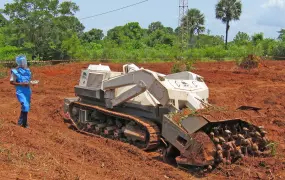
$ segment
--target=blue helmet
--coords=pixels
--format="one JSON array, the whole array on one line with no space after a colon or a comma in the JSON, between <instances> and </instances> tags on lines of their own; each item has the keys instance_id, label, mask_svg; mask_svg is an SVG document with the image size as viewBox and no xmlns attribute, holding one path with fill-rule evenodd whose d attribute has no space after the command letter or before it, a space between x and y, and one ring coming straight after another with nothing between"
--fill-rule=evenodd
<instances>
[{"instance_id":1,"label":"blue helmet","mask_svg":"<svg viewBox=\"0 0 285 180\"><path fill-rule=\"evenodd\" d=\"M25 67L27 67L27 59L25 55L20 55L16 57L16 62L19 67L27 68Z\"/></svg>"}]
</instances>

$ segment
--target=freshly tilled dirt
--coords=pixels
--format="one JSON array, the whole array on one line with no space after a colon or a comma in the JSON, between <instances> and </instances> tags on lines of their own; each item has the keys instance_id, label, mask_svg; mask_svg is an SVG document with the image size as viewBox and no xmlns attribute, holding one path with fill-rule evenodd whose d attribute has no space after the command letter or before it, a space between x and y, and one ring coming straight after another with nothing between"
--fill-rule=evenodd
<instances>
[{"instance_id":1,"label":"freshly tilled dirt","mask_svg":"<svg viewBox=\"0 0 285 180\"><path fill-rule=\"evenodd\" d=\"M33 79L40 80L39 84L32 87L33 92L32 99L32 108L29 114L29 129L24 129L16 125L20 110L20 106L16 99L14 87L9 84L9 77L0 79L0 96L1 100L0 109L0 179L194 179L201 176L181 170L161 162L161 158L157 152L144 152L132 146L111 140L86 136L75 132L68 128L61 115L64 97L74 97L74 86L78 83L81 69L88 67L88 63L77 63L40 67L32 67ZM254 122L259 125L264 125L268 133L268 139L273 140L277 150L272 152L276 156L268 158L247 158L238 161L231 166L221 165L203 178L236 179L284 179L285 175L285 86L285 61L265 61L266 67L261 67L250 71L238 69L234 63L230 62L200 63L196 64L193 72L203 76L210 90L210 103L220 106L224 106L230 109L235 109L243 105L249 105L263 108L262 112L267 116ZM137 64L142 67L166 74L170 73L172 63L157 63L153 64ZM123 64L107 64L115 71L121 71Z\"/></svg>"}]
</instances>

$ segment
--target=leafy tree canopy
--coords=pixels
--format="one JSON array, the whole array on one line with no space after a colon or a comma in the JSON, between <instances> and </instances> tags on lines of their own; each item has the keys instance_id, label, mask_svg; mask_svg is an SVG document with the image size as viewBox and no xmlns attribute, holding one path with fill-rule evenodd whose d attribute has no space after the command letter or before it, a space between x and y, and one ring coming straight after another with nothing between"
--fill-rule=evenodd
<instances>
[{"instance_id":1,"label":"leafy tree canopy","mask_svg":"<svg viewBox=\"0 0 285 180\"><path fill-rule=\"evenodd\" d=\"M182 20L183 22L183 26L186 27L188 26L189 29L188 30L191 36L195 34L199 34L198 35L204 32L205 30L205 18L204 14L201 13L200 10L193 8L195 9L191 9L187 12L187 16Z\"/></svg>"},{"instance_id":2,"label":"leafy tree canopy","mask_svg":"<svg viewBox=\"0 0 285 180\"><path fill-rule=\"evenodd\" d=\"M256 45L260 42L263 41L264 37L264 34L262 33L255 33L252 37L252 41L254 45Z\"/></svg>"},{"instance_id":3,"label":"leafy tree canopy","mask_svg":"<svg viewBox=\"0 0 285 180\"><path fill-rule=\"evenodd\" d=\"M278 31L279 34L278 39L281 40L285 40L285 29L280 29L282 30Z\"/></svg>"},{"instance_id":4,"label":"leafy tree canopy","mask_svg":"<svg viewBox=\"0 0 285 180\"><path fill-rule=\"evenodd\" d=\"M156 22L152 22L148 27L148 33L152 33L157 30L163 30L165 28L162 24L162 23L158 21Z\"/></svg>"},{"instance_id":5,"label":"leafy tree canopy","mask_svg":"<svg viewBox=\"0 0 285 180\"><path fill-rule=\"evenodd\" d=\"M233 41L234 41L234 43L241 45L246 45L249 41L250 43L250 37L247 33L243 32L238 32Z\"/></svg>"},{"instance_id":6,"label":"leafy tree canopy","mask_svg":"<svg viewBox=\"0 0 285 180\"><path fill-rule=\"evenodd\" d=\"M11 35L12 45L25 48L35 55L39 56L44 59L49 59L53 57L59 56L63 53L59 50L62 42L65 38L69 38L73 32L79 34L83 33L84 27L80 22L74 15L80 8L73 2L65 1L61 3L57 0L17 0L12 3L5 4L4 12L9 18L9 31Z\"/></svg>"},{"instance_id":7,"label":"leafy tree canopy","mask_svg":"<svg viewBox=\"0 0 285 180\"><path fill-rule=\"evenodd\" d=\"M8 21L0 12L0 27L4 27L8 22Z\"/></svg>"},{"instance_id":8,"label":"leafy tree canopy","mask_svg":"<svg viewBox=\"0 0 285 180\"><path fill-rule=\"evenodd\" d=\"M89 31L84 33L82 37L83 41L86 42L90 43L93 42L97 42L103 39L104 36L103 31L104 30L96 29L92 29Z\"/></svg>"}]
</instances>

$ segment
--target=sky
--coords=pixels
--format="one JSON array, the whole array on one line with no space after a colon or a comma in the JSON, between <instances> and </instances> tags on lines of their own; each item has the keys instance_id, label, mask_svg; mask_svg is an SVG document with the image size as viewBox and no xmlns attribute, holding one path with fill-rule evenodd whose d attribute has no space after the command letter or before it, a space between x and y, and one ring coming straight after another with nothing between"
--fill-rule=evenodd
<instances>
[{"instance_id":1,"label":"sky","mask_svg":"<svg viewBox=\"0 0 285 180\"><path fill-rule=\"evenodd\" d=\"M143 28L147 28L151 22L159 21L163 23L163 25L175 28L178 26L178 21L179 7L178 9L179 0L149 0L146 2L133 7L132 7L108 14L88 19L81 20L87 31L93 28L102 29L105 33L113 27L123 25L129 22L139 22ZM285 27L285 0L241 0L243 5L242 14L239 21L234 21L230 23L229 39L232 40L239 31L245 32L252 36L255 33L263 32L266 38L277 38L279 30ZM105 12L142 1L143 0L70 0L75 3L80 7L80 11L75 14L79 19ZM219 20L215 19L215 6L219 0L188 0L189 8L196 8L205 14L206 22L206 29L210 29L211 35L225 35L225 25ZM13 2L13 0L1 0L0 4L0 8L4 8L4 4Z\"/></svg>"}]
</instances>

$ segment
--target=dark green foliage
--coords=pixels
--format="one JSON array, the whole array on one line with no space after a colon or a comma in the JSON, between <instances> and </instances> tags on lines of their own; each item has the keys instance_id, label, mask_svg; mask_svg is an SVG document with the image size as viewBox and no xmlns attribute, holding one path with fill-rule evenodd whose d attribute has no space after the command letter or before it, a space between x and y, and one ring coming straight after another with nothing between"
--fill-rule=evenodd
<instances>
[{"instance_id":1,"label":"dark green foliage","mask_svg":"<svg viewBox=\"0 0 285 180\"><path fill-rule=\"evenodd\" d=\"M188 23L188 30L190 34L190 36L193 36L194 34L198 34L198 35L204 32L205 30L205 25L204 27L205 22L205 18L204 14L201 13L200 10L193 8L188 11L187 15L183 20L183 26L185 26L186 27Z\"/></svg>"},{"instance_id":2,"label":"dark green foliage","mask_svg":"<svg viewBox=\"0 0 285 180\"><path fill-rule=\"evenodd\" d=\"M233 41L234 41L235 44L240 45L246 45L250 42L250 38L248 34L243 32L238 32Z\"/></svg>"},{"instance_id":3,"label":"dark green foliage","mask_svg":"<svg viewBox=\"0 0 285 180\"><path fill-rule=\"evenodd\" d=\"M199 39L199 35L205 31L205 25L204 27L205 22L205 18L204 14L201 13L200 10L193 8L188 11L186 16L182 19L182 27L180 27L177 31L178 35L180 33L179 31L184 29L185 32L187 32L187 34L182 35L188 38L188 39L187 43L191 46L189 47L195 47L197 44L194 36L197 35ZM188 26L188 30L187 28Z\"/></svg>"},{"instance_id":4,"label":"dark green foliage","mask_svg":"<svg viewBox=\"0 0 285 180\"><path fill-rule=\"evenodd\" d=\"M208 47L219 46L224 44L223 39L223 37L219 36L213 36L202 34L198 36L194 36L193 39L197 47L201 48Z\"/></svg>"},{"instance_id":5,"label":"dark green foliage","mask_svg":"<svg viewBox=\"0 0 285 180\"><path fill-rule=\"evenodd\" d=\"M285 40L285 29L280 29L282 30L278 31L279 34L278 39L281 40Z\"/></svg>"},{"instance_id":6,"label":"dark green foliage","mask_svg":"<svg viewBox=\"0 0 285 180\"><path fill-rule=\"evenodd\" d=\"M164 28L164 27L161 22L155 22L151 23L148 27L148 33L150 34L156 31L157 30L163 30Z\"/></svg>"},{"instance_id":7,"label":"dark green foliage","mask_svg":"<svg viewBox=\"0 0 285 180\"><path fill-rule=\"evenodd\" d=\"M233 41L228 43L228 49L224 49L225 44L222 36L211 35L209 28L205 34L205 16L197 9L190 9L186 16L183 20L184 24L188 21L189 25L189 35L188 48L181 52L181 42L178 35L182 27L174 28L166 27L159 21L151 23L147 28L142 28L138 22L131 22L124 25L115 27L109 30L105 37L102 30L98 29L92 29L84 33L84 27L80 21L73 15L80 9L75 3L69 1L65 1L61 3L57 0L18 0L5 5L3 12L5 17L0 13L0 60L14 60L16 55L21 54L27 54L29 61L32 56L42 60L57 59L70 59L91 60L95 59L112 60L116 62L134 62L157 61L172 61L177 58L182 63L185 70L191 70L194 60L231 60L245 57L249 54L253 54L261 56L285 56L285 29L280 29L278 40L265 38L262 33L254 34L251 39L245 32L238 32ZM227 32L229 29L229 22L233 20L238 20L241 13L241 3L237 0L220 0L216 7L216 17L220 19L227 24ZM181 69L181 67L174 67L174 71Z\"/></svg>"},{"instance_id":8,"label":"dark green foliage","mask_svg":"<svg viewBox=\"0 0 285 180\"><path fill-rule=\"evenodd\" d=\"M60 48L62 43L65 39L70 37L75 31L78 35L83 33L84 26L81 24L77 18L72 15L80 9L75 3L66 1L61 3L57 0L44 1L38 0L19 0L12 3L5 4L4 14L6 14L9 18L8 28L7 33L11 37L10 41L11 45L26 49L28 53L38 56L43 59L47 59L58 58L63 55Z\"/></svg>"},{"instance_id":9,"label":"dark green foliage","mask_svg":"<svg viewBox=\"0 0 285 180\"><path fill-rule=\"evenodd\" d=\"M0 28L5 26L8 22L6 18L1 14L1 11L0 14Z\"/></svg>"},{"instance_id":10,"label":"dark green foliage","mask_svg":"<svg viewBox=\"0 0 285 180\"><path fill-rule=\"evenodd\" d=\"M82 35L82 40L85 42L91 43L92 42L98 42L103 39L104 35L102 30L98 29L91 29L90 31L86 32Z\"/></svg>"},{"instance_id":11,"label":"dark green foliage","mask_svg":"<svg viewBox=\"0 0 285 180\"><path fill-rule=\"evenodd\" d=\"M273 49L273 54L275 57L275 59L281 59L283 60L285 56L285 41L282 41L278 42L276 47L274 48Z\"/></svg>"},{"instance_id":12,"label":"dark green foliage","mask_svg":"<svg viewBox=\"0 0 285 180\"><path fill-rule=\"evenodd\" d=\"M252 41L254 45L256 45L261 42L263 41L264 37L263 33L257 33L252 36Z\"/></svg>"},{"instance_id":13,"label":"dark green foliage","mask_svg":"<svg viewBox=\"0 0 285 180\"><path fill-rule=\"evenodd\" d=\"M174 45L175 37L173 35L165 33L165 31L161 30L157 30L152 33L151 33L147 39L146 44L151 47L154 47L160 45L167 45L172 46Z\"/></svg>"}]
</instances>

